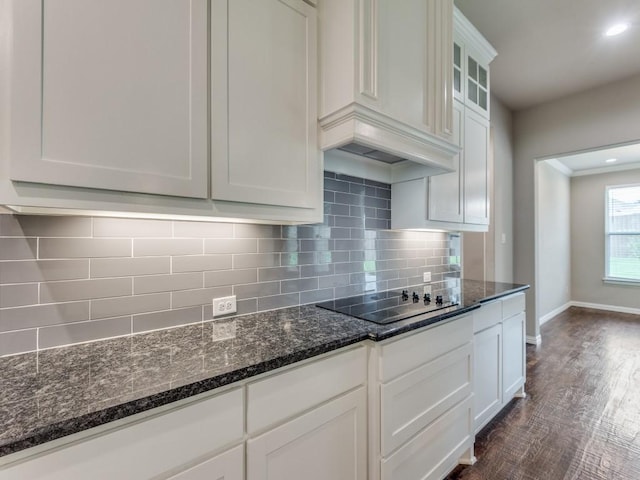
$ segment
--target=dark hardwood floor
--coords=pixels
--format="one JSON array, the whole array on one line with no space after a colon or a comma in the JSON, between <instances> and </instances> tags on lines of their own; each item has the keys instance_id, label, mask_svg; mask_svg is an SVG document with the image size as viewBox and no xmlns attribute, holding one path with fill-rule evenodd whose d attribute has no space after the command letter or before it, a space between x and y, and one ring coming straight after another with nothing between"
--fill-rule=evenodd
<instances>
[{"instance_id":1,"label":"dark hardwood floor","mask_svg":"<svg viewBox=\"0 0 640 480\"><path fill-rule=\"evenodd\" d=\"M527 398L513 400L476 438L476 454L478 461L474 466L457 468L447 479L456 480L640 480L640 316L572 307L541 327L542 346L527 346Z\"/></svg>"}]
</instances>

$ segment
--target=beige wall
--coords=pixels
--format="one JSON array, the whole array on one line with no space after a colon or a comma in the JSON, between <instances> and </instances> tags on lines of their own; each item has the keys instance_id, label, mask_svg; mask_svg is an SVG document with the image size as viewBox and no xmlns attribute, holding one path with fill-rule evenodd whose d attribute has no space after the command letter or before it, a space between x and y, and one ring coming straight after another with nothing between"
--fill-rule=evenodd
<instances>
[{"instance_id":1,"label":"beige wall","mask_svg":"<svg viewBox=\"0 0 640 480\"><path fill-rule=\"evenodd\" d=\"M640 140L640 75L628 79L525 110L514 114L514 138L515 152L514 175L514 200L515 204L514 227L514 281L532 285L527 294L527 336L539 335L538 310L535 300L536 285L535 270L535 159L548 158L560 154L620 143Z\"/></svg>"},{"instance_id":2,"label":"beige wall","mask_svg":"<svg viewBox=\"0 0 640 480\"><path fill-rule=\"evenodd\" d=\"M612 173L575 177L571 178L571 206L572 212L571 227L572 249L571 263L572 267L572 301L636 309L640 309L640 287L606 284L603 281L605 266L604 254L605 250L604 232L605 224L605 186L640 183L640 169Z\"/></svg>"},{"instance_id":3,"label":"beige wall","mask_svg":"<svg viewBox=\"0 0 640 480\"><path fill-rule=\"evenodd\" d=\"M492 223L495 234L493 239L495 260L494 275L495 281L502 282L513 282L513 212L513 125L511 112L496 98L491 96L491 124L493 137L494 163L494 182L493 201L491 206L493 214ZM504 234L504 244L501 238Z\"/></svg>"},{"instance_id":4,"label":"beige wall","mask_svg":"<svg viewBox=\"0 0 640 480\"><path fill-rule=\"evenodd\" d=\"M563 307L572 300L571 295L571 246L570 223L571 211L570 178L547 162L543 161L537 164L537 221L538 225L537 234L538 249L537 262L537 269L539 304L538 316L542 319L557 310Z\"/></svg>"}]
</instances>

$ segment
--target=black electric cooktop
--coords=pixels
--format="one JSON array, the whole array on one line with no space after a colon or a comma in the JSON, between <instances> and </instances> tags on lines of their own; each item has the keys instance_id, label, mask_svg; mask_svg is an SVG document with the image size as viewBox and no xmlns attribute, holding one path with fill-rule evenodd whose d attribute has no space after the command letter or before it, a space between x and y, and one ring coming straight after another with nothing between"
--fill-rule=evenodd
<instances>
[{"instance_id":1,"label":"black electric cooktop","mask_svg":"<svg viewBox=\"0 0 640 480\"><path fill-rule=\"evenodd\" d=\"M315 305L318 307L349 315L378 324L386 324L419 316L425 318L442 313L443 309L454 307L459 304L438 296L433 297L427 294L419 293L410 289L404 289L366 294L324 302Z\"/></svg>"}]
</instances>

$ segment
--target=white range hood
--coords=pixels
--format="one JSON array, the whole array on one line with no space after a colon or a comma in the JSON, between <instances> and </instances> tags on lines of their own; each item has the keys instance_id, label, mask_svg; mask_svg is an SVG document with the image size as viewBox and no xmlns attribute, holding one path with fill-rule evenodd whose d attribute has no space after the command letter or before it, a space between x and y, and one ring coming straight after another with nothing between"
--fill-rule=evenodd
<instances>
[{"instance_id":1,"label":"white range hood","mask_svg":"<svg viewBox=\"0 0 640 480\"><path fill-rule=\"evenodd\" d=\"M408 3L402 9L393 2L379 2L375 0L325 0L318 4L320 28L320 84L319 119L321 148L326 152L327 170L342 167L341 173L351 170L362 173L362 165L370 165L365 170L388 172L386 181L391 183L398 172L419 171L419 177L455 171L454 159L461 149L452 142L453 88L453 0L430 0ZM366 159L357 166L347 165L357 158Z\"/></svg>"}]
</instances>

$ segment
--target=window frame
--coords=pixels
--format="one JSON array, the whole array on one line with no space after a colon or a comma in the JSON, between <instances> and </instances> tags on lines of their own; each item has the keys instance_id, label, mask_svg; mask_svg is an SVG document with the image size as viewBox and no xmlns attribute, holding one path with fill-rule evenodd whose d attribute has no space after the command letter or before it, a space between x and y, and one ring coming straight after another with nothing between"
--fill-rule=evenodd
<instances>
[{"instance_id":1,"label":"window frame","mask_svg":"<svg viewBox=\"0 0 640 480\"><path fill-rule=\"evenodd\" d=\"M619 236L623 235L636 236L640 237L640 230L632 232L611 232L610 227L609 205L610 197L609 192L612 190L633 187L640 188L640 183L631 183L633 184L609 185L605 186L604 211L604 224L605 258L605 269L603 281L610 284L631 285L640 286L640 279L633 279L621 277L615 277L610 275L610 241L613 236Z\"/></svg>"}]
</instances>

